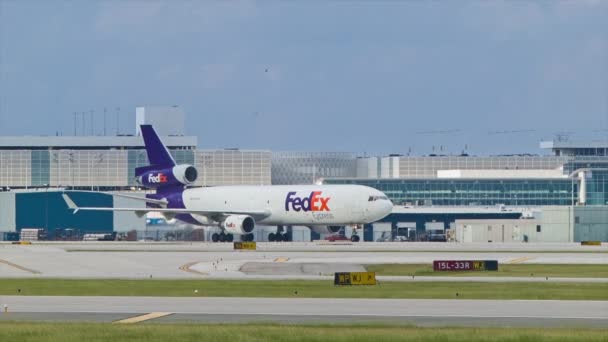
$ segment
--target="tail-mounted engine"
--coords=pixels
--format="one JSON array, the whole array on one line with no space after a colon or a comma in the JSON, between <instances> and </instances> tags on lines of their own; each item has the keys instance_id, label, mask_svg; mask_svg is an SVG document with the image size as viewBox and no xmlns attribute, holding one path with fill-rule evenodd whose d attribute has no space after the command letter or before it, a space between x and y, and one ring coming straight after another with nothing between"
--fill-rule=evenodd
<instances>
[{"instance_id":1,"label":"tail-mounted engine","mask_svg":"<svg viewBox=\"0 0 608 342\"><path fill-rule=\"evenodd\" d=\"M168 168L156 169L153 167L143 167L136 170L137 177L136 178L136 182L141 185L148 188L158 188L168 186L191 185L196 181L198 173L195 167L185 164L181 164Z\"/></svg>"}]
</instances>

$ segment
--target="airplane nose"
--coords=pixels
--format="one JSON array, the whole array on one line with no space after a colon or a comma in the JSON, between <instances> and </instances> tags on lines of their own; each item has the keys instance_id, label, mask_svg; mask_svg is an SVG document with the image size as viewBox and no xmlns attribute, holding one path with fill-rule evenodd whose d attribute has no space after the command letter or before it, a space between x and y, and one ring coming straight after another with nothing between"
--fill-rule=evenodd
<instances>
[{"instance_id":1,"label":"airplane nose","mask_svg":"<svg viewBox=\"0 0 608 342\"><path fill-rule=\"evenodd\" d=\"M393 204L392 201L388 200L385 206L385 210L387 214L387 215L391 213L393 208Z\"/></svg>"}]
</instances>

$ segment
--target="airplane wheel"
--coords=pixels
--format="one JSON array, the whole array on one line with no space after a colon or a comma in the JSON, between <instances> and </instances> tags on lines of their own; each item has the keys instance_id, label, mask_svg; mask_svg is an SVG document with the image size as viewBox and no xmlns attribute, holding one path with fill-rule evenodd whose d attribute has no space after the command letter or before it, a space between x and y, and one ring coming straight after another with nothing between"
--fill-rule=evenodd
<instances>
[{"instance_id":1,"label":"airplane wheel","mask_svg":"<svg viewBox=\"0 0 608 342\"><path fill-rule=\"evenodd\" d=\"M271 242L274 242L275 240L275 235L274 233L270 233L268 236L268 240Z\"/></svg>"},{"instance_id":2,"label":"airplane wheel","mask_svg":"<svg viewBox=\"0 0 608 342\"><path fill-rule=\"evenodd\" d=\"M352 235L351 237L351 241L354 242L358 242L360 241L360 237L357 235Z\"/></svg>"},{"instance_id":3,"label":"airplane wheel","mask_svg":"<svg viewBox=\"0 0 608 342\"><path fill-rule=\"evenodd\" d=\"M222 233L220 234L219 235L219 241L221 242L225 242L226 240L226 234Z\"/></svg>"},{"instance_id":4,"label":"airplane wheel","mask_svg":"<svg viewBox=\"0 0 608 342\"><path fill-rule=\"evenodd\" d=\"M249 234L245 235L245 237L246 240L244 241L251 242L254 240L254 235L252 234Z\"/></svg>"},{"instance_id":5,"label":"airplane wheel","mask_svg":"<svg viewBox=\"0 0 608 342\"><path fill-rule=\"evenodd\" d=\"M212 242L218 242L219 240L219 234L215 233L213 233L211 238L212 240Z\"/></svg>"},{"instance_id":6,"label":"airplane wheel","mask_svg":"<svg viewBox=\"0 0 608 342\"><path fill-rule=\"evenodd\" d=\"M234 238L233 234L227 234L226 237L226 241L229 242L233 242Z\"/></svg>"},{"instance_id":7,"label":"airplane wheel","mask_svg":"<svg viewBox=\"0 0 608 342\"><path fill-rule=\"evenodd\" d=\"M289 240L289 238L287 234L283 234L282 237L284 242L288 242Z\"/></svg>"}]
</instances>

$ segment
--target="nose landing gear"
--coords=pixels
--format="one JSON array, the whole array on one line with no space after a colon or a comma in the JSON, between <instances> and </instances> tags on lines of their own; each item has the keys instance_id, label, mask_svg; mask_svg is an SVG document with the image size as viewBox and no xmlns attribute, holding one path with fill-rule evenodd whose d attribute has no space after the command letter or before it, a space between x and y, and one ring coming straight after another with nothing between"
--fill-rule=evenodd
<instances>
[{"instance_id":1,"label":"nose landing gear","mask_svg":"<svg viewBox=\"0 0 608 342\"><path fill-rule=\"evenodd\" d=\"M352 229L351 240L353 242L359 242L360 240L360 236L358 234L358 229L361 227L357 225L352 227L353 231Z\"/></svg>"}]
</instances>

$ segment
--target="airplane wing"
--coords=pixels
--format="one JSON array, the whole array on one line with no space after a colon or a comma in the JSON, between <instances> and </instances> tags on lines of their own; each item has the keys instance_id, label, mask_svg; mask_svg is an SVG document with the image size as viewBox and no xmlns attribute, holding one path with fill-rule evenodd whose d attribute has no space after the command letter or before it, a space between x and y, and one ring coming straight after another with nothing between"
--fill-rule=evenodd
<instances>
[{"instance_id":1,"label":"airplane wing","mask_svg":"<svg viewBox=\"0 0 608 342\"><path fill-rule=\"evenodd\" d=\"M257 221L270 216L270 211L236 210L225 211L209 210L196 210L181 208L126 208L104 207L78 207L74 201L65 193L62 196L69 209L73 210L74 215L80 210L85 211L118 211L135 212L139 217L149 212L157 212L171 216L178 214L192 214L206 216L218 221L222 217L233 215L248 215L252 217Z\"/></svg>"},{"instance_id":2,"label":"airplane wing","mask_svg":"<svg viewBox=\"0 0 608 342\"><path fill-rule=\"evenodd\" d=\"M99 191L99 192L92 191L76 190L70 190L70 192L94 193L99 194L104 194L106 195L119 197L131 199L159 205L162 207L166 207L168 203L166 200L158 199L154 199L143 197L137 196L118 193L106 192Z\"/></svg>"}]
</instances>

